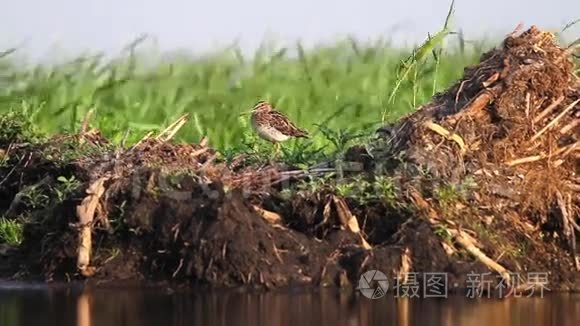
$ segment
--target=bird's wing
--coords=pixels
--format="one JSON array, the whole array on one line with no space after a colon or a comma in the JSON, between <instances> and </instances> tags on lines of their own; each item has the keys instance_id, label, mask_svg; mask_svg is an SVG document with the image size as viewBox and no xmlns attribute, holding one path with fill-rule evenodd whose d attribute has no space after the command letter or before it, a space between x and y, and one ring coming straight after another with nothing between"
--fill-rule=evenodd
<instances>
[{"instance_id":1,"label":"bird's wing","mask_svg":"<svg viewBox=\"0 0 580 326\"><path fill-rule=\"evenodd\" d=\"M271 121L273 126L282 133L288 136L301 137L308 137L308 132L297 127L287 116L282 113L278 111L270 111L269 113Z\"/></svg>"}]
</instances>

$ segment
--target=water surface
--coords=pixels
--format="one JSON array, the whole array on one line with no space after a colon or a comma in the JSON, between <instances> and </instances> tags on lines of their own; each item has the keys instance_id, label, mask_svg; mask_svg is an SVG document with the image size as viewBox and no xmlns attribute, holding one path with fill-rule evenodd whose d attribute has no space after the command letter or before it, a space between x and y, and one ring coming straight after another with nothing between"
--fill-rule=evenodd
<instances>
[{"instance_id":1,"label":"water surface","mask_svg":"<svg viewBox=\"0 0 580 326\"><path fill-rule=\"evenodd\" d=\"M458 295L437 299L396 298L388 292L382 299L370 300L356 293L341 292L334 290L302 290L253 293L245 293L233 291L202 291L186 293L160 289L127 288L87 289L71 286L54 287L0 283L0 326L76 325L80 326L113 325L141 326L150 325L241 325L444 325L500 326L515 325L552 325L565 326L580 325L580 294L547 294L543 297L499 299L471 299Z\"/></svg>"}]
</instances>

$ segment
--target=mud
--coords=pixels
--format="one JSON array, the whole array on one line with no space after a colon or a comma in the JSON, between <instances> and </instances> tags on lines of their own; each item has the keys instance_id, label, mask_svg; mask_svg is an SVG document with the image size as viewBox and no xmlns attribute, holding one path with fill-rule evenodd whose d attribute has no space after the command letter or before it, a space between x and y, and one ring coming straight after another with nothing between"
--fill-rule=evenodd
<instances>
[{"instance_id":1,"label":"mud","mask_svg":"<svg viewBox=\"0 0 580 326\"><path fill-rule=\"evenodd\" d=\"M353 146L343 158L352 169L341 168L345 175L321 178L328 169L339 169L335 162L322 162L308 171L298 171L282 165L246 165L242 156L227 163L203 141L199 144L175 144L162 137L150 137L127 149L115 148L95 129L33 142L18 133L6 133L1 140L3 163L0 167L0 212L5 218L21 220L24 226L23 242L17 246L0 245L0 276L4 278L101 282L138 281L185 285L193 283L217 287L357 286L362 272L378 269L390 277L409 281L410 273L417 273L419 285L425 272L447 273L450 287L465 288L470 273L489 273L495 283L506 281L512 289L537 286L532 280L513 278L514 273L549 272L547 287L553 290L574 290L579 265L575 257L579 219L578 128L580 89L570 51L557 45L553 36L533 27L521 34L509 36L501 46L482 56L480 64L466 69L464 77L429 103L394 124L377 130L377 139L366 146ZM87 240L84 226L89 228L88 266L80 263L81 242ZM65 190L62 177L77 181ZM87 194L88 189L102 189L101 195ZM78 224L88 216L90 223Z\"/></svg>"}]
</instances>

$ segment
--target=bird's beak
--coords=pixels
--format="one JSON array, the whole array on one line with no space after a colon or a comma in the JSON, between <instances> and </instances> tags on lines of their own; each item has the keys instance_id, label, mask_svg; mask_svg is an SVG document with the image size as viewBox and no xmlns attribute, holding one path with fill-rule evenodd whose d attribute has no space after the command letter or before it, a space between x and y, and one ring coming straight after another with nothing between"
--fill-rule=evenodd
<instances>
[{"instance_id":1,"label":"bird's beak","mask_svg":"<svg viewBox=\"0 0 580 326\"><path fill-rule=\"evenodd\" d=\"M240 116L245 115L251 114L252 110L248 110L250 111L244 111L240 113Z\"/></svg>"}]
</instances>

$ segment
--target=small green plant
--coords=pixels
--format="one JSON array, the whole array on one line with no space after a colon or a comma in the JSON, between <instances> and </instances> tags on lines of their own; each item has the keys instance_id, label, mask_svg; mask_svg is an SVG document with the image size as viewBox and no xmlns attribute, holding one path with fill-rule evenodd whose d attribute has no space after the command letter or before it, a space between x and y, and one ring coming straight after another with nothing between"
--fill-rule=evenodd
<instances>
[{"instance_id":1,"label":"small green plant","mask_svg":"<svg viewBox=\"0 0 580 326\"><path fill-rule=\"evenodd\" d=\"M50 196L46 195L41 186L34 185L23 193L22 202L24 203L32 209L37 209L49 206L50 200Z\"/></svg>"},{"instance_id":2,"label":"small green plant","mask_svg":"<svg viewBox=\"0 0 580 326\"><path fill-rule=\"evenodd\" d=\"M453 242L453 237L451 233L446 226L441 224L437 224L436 228L435 226L434 234L440 237L445 241L450 244L454 243Z\"/></svg>"},{"instance_id":3,"label":"small green plant","mask_svg":"<svg viewBox=\"0 0 580 326\"><path fill-rule=\"evenodd\" d=\"M107 252L103 253L107 255L107 258L105 258L102 264L104 265L105 264L111 261L116 258L121 254L121 250L118 248L113 248L105 251Z\"/></svg>"},{"instance_id":4,"label":"small green plant","mask_svg":"<svg viewBox=\"0 0 580 326\"><path fill-rule=\"evenodd\" d=\"M98 156L103 154L108 150L112 150L112 146L108 148L105 146L94 146L85 142L81 142L75 139L68 139L58 146L56 147L49 147L44 150L44 154L46 158L66 165L75 160Z\"/></svg>"},{"instance_id":5,"label":"small green plant","mask_svg":"<svg viewBox=\"0 0 580 326\"><path fill-rule=\"evenodd\" d=\"M390 177L382 176L377 176L374 181L374 188L376 189L377 195L385 201L393 206L395 206L397 198L397 190L393 181Z\"/></svg>"},{"instance_id":6,"label":"small green plant","mask_svg":"<svg viewBox=\"0 0 580 326\"><path fill-rule=\"evenodd\" d=\"M345 152L348 147L352 142L354 140L363 136L364 135L358 134L351 130L345 129L332 130L326 126L316 124L320 131L327 140L334 145L336 152L340 154Z\"/></svg>"},{"instance_id":7,"label":"small green plant","mask_svg":"<svg viewBox=\"0 0 580 326\"><path fill-rule=\"evenodd\" d=\"M448 207L452 204L458 201L466 199L469 192L477 187L477 183L475 182L473 178L469 177L459 184L444 184L437 187L434 192L435 196L439 203L443 207Z\"/></svg>"},{"instance_id":8,"label":"small green plant","mask_svg":"<svg viewBox=\"0 0 580 326\"><path fill-rule=\"evenodd\" d=\"M354 180L350 181L349 179L349 181L338 183L335 187L336 192L339 196L346 197L358 197L360 194L360 189L361 185L355 181Z\"/></svg>"},{"instance_id":9,"label":"small green plant","mask_svg":"<svg viewBox=\"0 0 580 326\"><path fill-rule=\"evenodd\" d=\"M23 238L23 224L15 220L12 220L1 217L0 220L0 243L5 243L14 246L18 245L22 242Z\"/></svg>"},{"instance_id":10,"label":"small green plant","mask_svg":"<svg viewBox=\"0 0 580 326\"><path fill-rule=\"evenodd\" d=\"M331 178L334 174L327 174L325 176L308 180L304 180L299 182L296 187L297 191L309 193L316 193L321 191L326 188L331 187L333 183Z\"/></svg>"},{"instance_id":11,"label":"small green plant","mask_svg":"<svg viewBox=\"0 0 580 326\"><path fill-rule=\"evenodd\" d=\"M347 197L353 199L360 204L363 205L373 202L377 202L382 201L394 208L401 208L397 200L397 190L393 181L390 177L382 176L375 177L375 180L370 181L360 176L356 176L337 183L335 186L335 190L337 194L343 197Z\"/></svg>"},{"instance_id":12,"label":"small green plant","mask_svg":"<svg viewBox=\"0 0 580 326\"><path fill-rule=\"evenodd\" d=\"M295 195L296 191L293 189L289 188L285 188L280 191L279 196L284 200L291 200L291 198Z\"/></svg>"},{"instance_id":13,"label":"small green plant","mask_svg":"<svg viewBox=\"0 0 580 326\"><path fill-rule=\"evenodd\" d=\"M349 198L353 199L360 204L364 204L370 200L375 196L371 190L369 193L370 187L370 183L364 179L360 175L355 177L341 180L334 186L334 190L336 194L342 197Z\"/></svg>"},{"instance_id":14,"label":"small green plant","mask_svg":"<svg viewBox=\"0 0 580 326\"><path fill-rule=\"evenodd\" d=\"M530 244L528 240L524 239L518 243L513 251L512 256L516 258L522 258L526 256L530 247Z\"/></svg>"},{"instance_id":15,"label":"small green plant","mask_svg":"<svg viewBox=\"0 0 580 326\"><path fill-rule=\"evenodd\" d=\"M66 197L70 193L80 186L80 181L77 180L74 175L73 175L68 178L64 176L59 176L57 179L58 183L54 190L57 196L58 202L62 202Z\"/></svg>"},{"instance_id":16,"label":"small green plant","mask_svg":"<svg viewBox=\"0 0 580 326\"><path fill-rule=\"evenodd\" d=\"M116 233L120 231L125 230L127 226L124 222L125 217L127 210L127 202L128 201L124 200L116 207L117 209L117 213L112 216L111 217L109 221L114 233Z\"/></svg>"}]
</instances>

